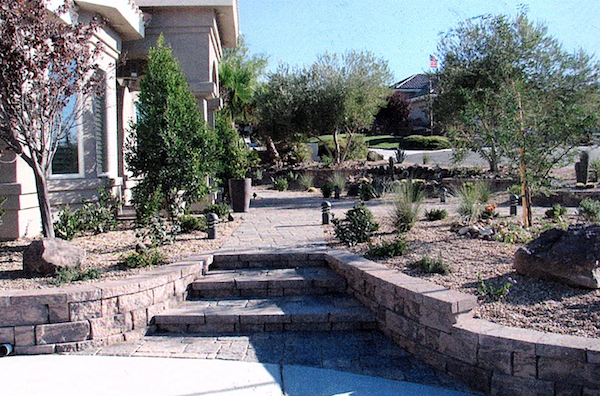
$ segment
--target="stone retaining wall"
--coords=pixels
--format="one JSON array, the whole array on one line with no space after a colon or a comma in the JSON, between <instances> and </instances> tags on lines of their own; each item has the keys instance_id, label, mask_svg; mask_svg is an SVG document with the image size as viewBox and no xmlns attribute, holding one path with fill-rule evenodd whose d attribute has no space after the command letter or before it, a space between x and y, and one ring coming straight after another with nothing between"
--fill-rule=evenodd
<instances>
[{"instance_id":1,"label":"stone retaining wall","mask_svg":"<svg viewBox=\"0 0 600 396\"><path fill-rule=\"evenodd\" d=\"M200 275L213 257L198 257L193 260L177 263L154 269L126 279L52 289L0 291L0 343L9 343L15 345L15 354L41 354L81 350L93 346L131 340L138 338L145 334L151 319L157 313L185 299L188 293L188 287L193 280Z\"/></svg>"},{"instance_id":2,"label":"stone retaining wall","mask_svg":"<svg viewBox=\"0 0 600 396\"><path fill-rule=\"evenodd\" d=\"M375 312L381 330L397 344L424 362L466 382L475 390L494 395L545 395L600 396L600 340L507 327L471 317L471 311L477 304L477 297L446 289L421 279L411 277L350 253L342 251L329 251L326 260L335 271L347 279L349 292Z\"/></svg>"}]
</instances>

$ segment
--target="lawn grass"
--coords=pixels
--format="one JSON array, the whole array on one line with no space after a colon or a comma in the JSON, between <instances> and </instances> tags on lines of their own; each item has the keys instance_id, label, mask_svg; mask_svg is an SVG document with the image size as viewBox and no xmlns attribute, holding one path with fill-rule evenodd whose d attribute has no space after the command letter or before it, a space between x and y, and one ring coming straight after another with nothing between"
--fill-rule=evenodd
<instances>
[{"instance_id":1,"label":"lawn grass","mask_svg":"<svg viewBox=\"0 0 600 396\"><path fill-rule=\"evenodd\" d=\"M386 149L397 149L398 145L402 138L388 135L376 135L374 136L365 136L365 139L369 148ZM321 139L324 141L330 141L333 139L332 135L321 135ZM316 138L312 138L309 142L313 143L317 143L320 141ZM340 139L346 139L346 134L339 134Z\"/></svg>"}]
</instances>

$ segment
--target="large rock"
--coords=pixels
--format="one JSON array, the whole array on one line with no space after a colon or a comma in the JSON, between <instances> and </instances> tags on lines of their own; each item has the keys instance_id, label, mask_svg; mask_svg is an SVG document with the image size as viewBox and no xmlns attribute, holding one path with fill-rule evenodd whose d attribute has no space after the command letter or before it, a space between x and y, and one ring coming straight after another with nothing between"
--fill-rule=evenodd
<instances>
[{"instance_id":1,"label":"large rock","mask_svg":"<svg viewBox=\"0 0 600 396\"><path fill-rule=\"evenodd\" d=\"M83 264L86 255L84 250L67 241L53 238L44 238L42 239L33 241L26 249L23 254L23 268L26 273L30 273L39 274L45 276L55 274L58 269L73 267Z\"/></svg>"},{"instance_id":2,"label":"large rock","mask_svg":"<svg viewBox=\"0 0 600 396\"><path fill-rule=\"evenodd\" d=\"M582 287L595 289L600 288L600 226L596 225L589 226L572 226L567 230L551 229L543 233L536 239L518 250L515 255L514 267L518 273L537 278L556 281L577 287Z\"/></svg>"}]
</instances>

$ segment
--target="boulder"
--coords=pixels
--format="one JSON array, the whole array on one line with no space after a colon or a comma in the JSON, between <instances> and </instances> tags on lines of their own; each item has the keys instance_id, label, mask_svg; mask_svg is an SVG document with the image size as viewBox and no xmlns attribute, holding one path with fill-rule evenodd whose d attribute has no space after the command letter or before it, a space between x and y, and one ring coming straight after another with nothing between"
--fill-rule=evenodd
<instances>
[{"instance_id":1,"label":"boulder","mask_svg":"<svg viewBox=\"0 0 600 396\"><path fill-rule=\"evenodd\" d=\"M54 238L45 238L33 241L25 250L23 254L23 268L26 273L43 275L44 276L56 274L57 269L65 268L76 267L83 263L86 255L84 250L67 241Z\"/></svg>"},{"instance_id":2,"label":"boulder","mask_svg":"<svg viewBox=\"0 0 600 396\"><path fill-rule=\"evenodd\" d=\"M536 239L516 251L514 262L514 267L518 273L528 276L555 281L577 287L596 289L600 288L600 225L591 225L589 226L571 226L568 230L556 229L547 230Z\"/></svg>"}]
</instances>

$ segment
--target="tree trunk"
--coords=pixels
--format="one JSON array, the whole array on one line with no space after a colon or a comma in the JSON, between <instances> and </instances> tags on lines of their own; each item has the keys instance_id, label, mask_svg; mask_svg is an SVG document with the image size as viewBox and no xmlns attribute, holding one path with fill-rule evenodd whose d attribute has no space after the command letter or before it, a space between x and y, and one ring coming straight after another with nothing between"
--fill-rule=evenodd
<instances>
[{"instance_id":1,"label":"tree trunk","mask_svg":"<svg viewBox=\"0 0 600 396\"><path fill-rule=\"evenodd\" d=\"M267 149L271 158L276 165L279 165L280 160L280 156L276 147L271 137L267 135L266 139Z\"/></svg>"},{"instance_id":2,"label":"tree trunk","mask_svg":"<svg viewBox=\"0 0 600 396\"><path fill-rule=\"evenodd\" d=\"M338 130L336 129L333 134L334 150L334 162L335 164L339 164L341 163L340 150L340 145L338 133Z\"/></svg>"},{"instance_id":3,"label":"tree trunk","mask_svg":"<svg viewBox=\"0 0 600 396\"><path fill-rule=\"evenodd\" d=\"M38 202L40 210L42 228L44 236L48 238L53 238L55 237L52 220L52 215L46 178L41 170L34 168L34 173L37 191Z\"/></svg>"}]
</instances>

